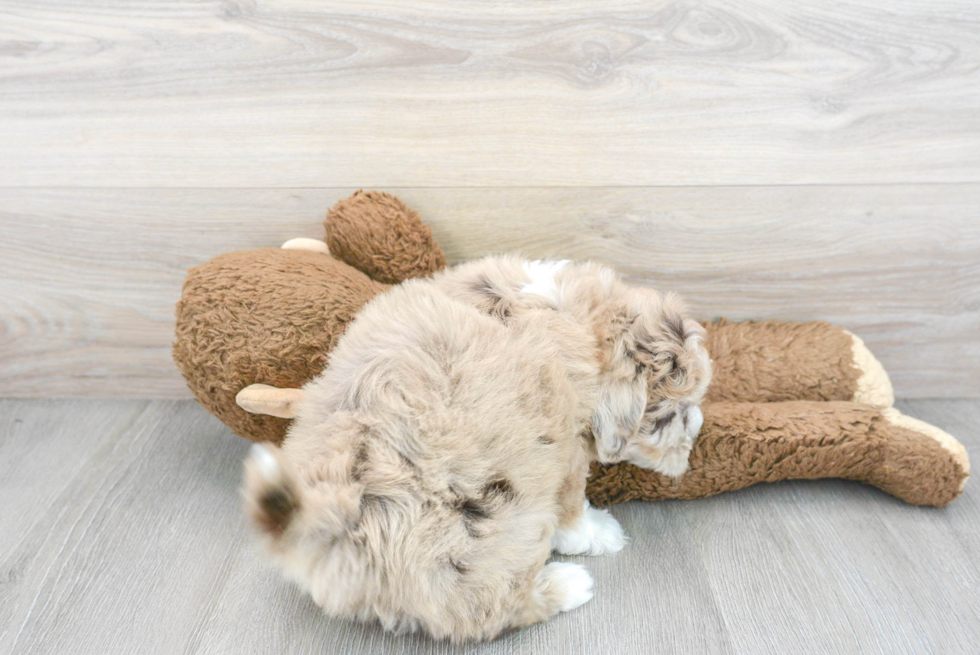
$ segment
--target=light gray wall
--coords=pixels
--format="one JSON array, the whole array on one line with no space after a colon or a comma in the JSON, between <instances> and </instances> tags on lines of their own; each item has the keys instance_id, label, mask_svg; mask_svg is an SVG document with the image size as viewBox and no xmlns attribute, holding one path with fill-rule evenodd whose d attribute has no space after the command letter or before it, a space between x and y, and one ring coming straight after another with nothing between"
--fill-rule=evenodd
<instances>
[{"instance_id":1,"label":"light gray wall","mask_svg":"<svg viewBox=\"0 0 980 655\"><path fill-rule=\"evenodd\" d=\"M293 236L319 236L325 208L360 186L394 191L420 210L454 260L515 248L534 256L591 257L617 265L634 281L683 292L700 317L826 319L858 331L891 372L899 396L980 396L980 38L980 4L950 0L867 2L603 2L426 3L293 1L279 5L51 0L43 4L7 1L0 3L0 21L8 31L0 53L0 396L187 396L169 357L173 309L185 270L223 251L276 245Z\"/></svg>"}]
</instances>

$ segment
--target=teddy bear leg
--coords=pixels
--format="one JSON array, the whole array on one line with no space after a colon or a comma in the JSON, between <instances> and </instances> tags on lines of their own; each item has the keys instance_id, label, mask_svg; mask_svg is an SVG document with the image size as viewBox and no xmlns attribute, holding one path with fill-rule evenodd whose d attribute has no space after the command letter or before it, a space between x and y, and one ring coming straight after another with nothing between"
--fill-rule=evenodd
<instances>
[{"instance_id":1,"label":"teddy bear leg","mask_svg":"<svg viewBox=\"0 0 980 655\"><path fill-rule=\"evenodd\" d=\"M708 401L751 402L770 402L794 400L851 401L889 408L894 402L893 388L885 370L859 337L844 329L824 322L793 323L772 321L750 322L721 321L705 324L706 333L704 342L713 362L713 380L707 395Z\"/></svg>"},{"instance_id":2,"label":"teddy bear leg","mask_svg":"<svg viewBox=\"0 0 980 655\"><path fill-rule=\"evenodd\" d=\"M859 370L860 374L856 381L856 389L852 398L854 402L868 404L884 408L891 407L894 403L894 392L889 376L880 362L871 352L864 343L862 339L849 331L843 330L852 340L851 347L853 366Z\"/></svg>"},{"instance_id":3,"label":"teddy bear leg","mask_svg":"<svg viewBox=\"0 0 980 655\"><path fill-rule=\"evenodd\" d=\"M893 408L887 408L881 411L879 430L884 437L882 462L871 472L868 481L879 488L912 504L942 507L960 494L969 476L970 464L966 450L956 439L944 431L920 420L905 415Z\"/></svg>"},{"instance_id":4,"label":"teddy bear leg","mask_svg":"<svg viewBox=\"0 0 980 655\"><path fill-rule=\"evenodd\" d=\"M942 506L954 499L962 490L969 473L969 461L965 450L953 437L935 427L900 414L897 410L841 401L790 401L770 403L708 403L703 406L705 422L691 455L689 471L679 480L627 464L594 465L586 495L598 505L635 499L650 500L702 498L764 482L797 479L844 478L868 483L911 504Z\"/></svg>"}]
</instances>

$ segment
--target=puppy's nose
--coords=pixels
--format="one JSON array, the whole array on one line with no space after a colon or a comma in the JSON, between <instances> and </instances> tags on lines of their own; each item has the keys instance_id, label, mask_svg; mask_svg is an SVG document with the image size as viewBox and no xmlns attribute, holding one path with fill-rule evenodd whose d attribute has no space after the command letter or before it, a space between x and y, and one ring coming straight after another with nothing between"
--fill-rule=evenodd
<instances>
[{"instance_id":1,"label":"puppy's nose","mask_svg":"<svg viewBox=\"0 0 980 655\"><path fill-rule=\"evenodd\" d=\"M703 424L703 414L699 406L695 406L687 409L687 422L686 422L688 434L694 436L698 435Z\"/></svg>"}]
</instances>

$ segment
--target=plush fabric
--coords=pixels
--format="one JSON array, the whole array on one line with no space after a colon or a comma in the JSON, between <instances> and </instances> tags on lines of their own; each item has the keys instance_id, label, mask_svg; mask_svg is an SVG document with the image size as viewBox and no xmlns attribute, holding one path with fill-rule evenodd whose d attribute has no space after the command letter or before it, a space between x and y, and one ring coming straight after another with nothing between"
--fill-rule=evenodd
<instances>
[{"instance_id":1,"label":"plush fabric","mask_svg":"<svg viewBox=\"0 0 980 655\"><path fill-rule=\"evenodd\" d=\"M876 407L849 402L790 401L767 403L741 402L716 402L703 405L704 423L690 459L690 471L678 480L627 464L608 466L595 464L586 491L591 500L600 505L631 500L691 499L705 497L750 486L757 483L794 479L842 478L869 483L912 504L943 506L959 494L968 472L955 455L937 440L896 424L889 415Z\"/></svg>"},{"instance_id":2,"label":"plush fabric","mask_svg":"<svg viewBox=\"0 0 980 655\"><path fill-rule=\"evenodd\" d=\"M387 288L346 264L323 254L299 250L268 249L225 253L190 271L184 284L182 298L178 304L174 358L198 401L236 433L252 440L282 443L288 420L245 412L235 402L236 393L253 382L279 387L299 387L323 370L331 349L359 309L376 294Z\"/></svg>"},{"instance_id":3,"label":"plush fabric","mask_svg":"<svg viewBox=\"0 0 980 655\"><path fill-rule=\"evenodd\" d=\"M430 275L446 266L446 258L441 248L436 242L429 227L422 222L418 214L394 196L376 191L359 191L331 208L325 221L326 240L330 253L376 280L384 283L395 284L409 278Z\"/></svg>"},{"instance_id":4,"label":"plush fabric","mask_svg":"<svg viewBox=\"0 0 980 655\"><path fill-rule=\"evenodd\" d=\"M714 377L704 408L705 423L691 458L691 470L679 481L628 465L596 466L589 487L590 498L601 504L634 499L699 498L763 482L799 478L842 477L866 482L911 503L942 506L957 496L969 475L969 461L963 447L948 433L890 410L893 396L886 371L855 335L827 323L730 322L707 323L706 346L713 359ZM255 382L282 388L299 388L325 368L330 350L360 308L372 297L408 277L427 276L447 265L444 254L419 216L392 195L360 191L330 209L324 226L331 255L303 250L272 249L224 254L190 271L178 306L174 358L196 398L236 433L251 440L281 443L286 436L287 419L247 413L235 403L236 393Z\"/></svg>"},{"instance_id":5,"label":"plush fabric","mask_svg":"<svg viewBox=\"0 0 980 655\"><path fill-rule=\"evenodd\" d=\"M705 345L712 357L713 369L713 383L708 392L707 401L771 402L789 400L812 400L816 401L851 400L857 391L861 371L855 364L852 352L852 339L847 331L824 322L791 323L771 321L736 323L723 320L706 326Z\"/></svg>"}]
</instances>

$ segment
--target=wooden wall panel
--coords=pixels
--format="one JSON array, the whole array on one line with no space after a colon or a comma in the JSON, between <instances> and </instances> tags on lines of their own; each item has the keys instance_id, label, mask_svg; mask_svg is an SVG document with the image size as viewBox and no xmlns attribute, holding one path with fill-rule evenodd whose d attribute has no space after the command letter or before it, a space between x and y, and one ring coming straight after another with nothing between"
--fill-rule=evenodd
<instances>
[{"instance_id":1,"label":"wooden wall panel","mask_svg":"<svg viewBox=\"0 0 980 655\"><path fill-rule=\"evenodd\" d=\"M389 189L420 210L453 261L495 252L518 251L534 257L593 258L616 266L634 282L682 292L700 317L826 319L858 331L891 372L899 397L980 396L980 185L537 189ZM187 392L169 357L174 308L186 269L226 250L275 246L293 236L322 236L321 219L328 207L354 189L153 189L0 189L0 357L0 396L186 397Z\"/></svg>"},{"instance_id":2,"label":"wooden wall panel","mask_svg":"<svg viewBox=\"0 0 980 655\"><path fill-rule=\"evenodd\" d=\"M524 2L385 1L181 2L94 0L1 0L0 13L0 185L117 187L566 186L980 182L980 4L969 0L686 1Z\"/></svg>"},{"instance_id":3,"label":"wooden wall panel","mask_svg":"<svg viewBox=\"0 0 980 655\"><path fill-rule=\"evenodd\" d=\"M217 2L83 0L0 0L0 395L182 396L185 392L168 359L172 309L185 269L225 250L272 245L297 234L317 235L324 208L360 185L392 188L425 212L452 257L459 260L497 249L604 259L621 267L633 280L682 290L701 316L827 318L861 331L891 369L901 395L980 395L977 261L980 196L980 4L967 0L925 0L780 2L776 0L548 2L351 1Z\"/></svg>"}]
</instances>

